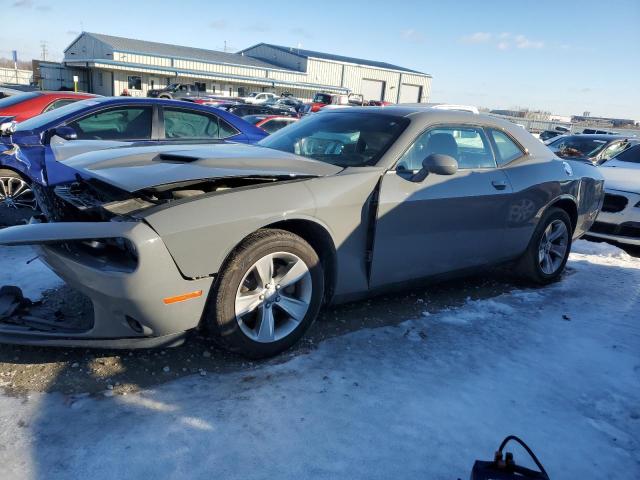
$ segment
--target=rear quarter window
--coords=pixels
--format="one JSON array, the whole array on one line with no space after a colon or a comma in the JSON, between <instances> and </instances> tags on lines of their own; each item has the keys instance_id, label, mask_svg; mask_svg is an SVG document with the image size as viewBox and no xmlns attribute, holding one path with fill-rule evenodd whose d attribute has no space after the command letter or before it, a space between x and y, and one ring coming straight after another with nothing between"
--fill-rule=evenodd
<instances>
[{"instance_id":1,"label":"rear quarter window","mask_svg":"<svg viewBox=\"0 0 640 480\"><path fill-rule=\"evenodd\" d=\"M496 151L496 161L499 166L505 165L520 157L524 154L520 148L508 135L501 131L490 128L489 133L493 141Z\"/></svg>"}]
</instances>

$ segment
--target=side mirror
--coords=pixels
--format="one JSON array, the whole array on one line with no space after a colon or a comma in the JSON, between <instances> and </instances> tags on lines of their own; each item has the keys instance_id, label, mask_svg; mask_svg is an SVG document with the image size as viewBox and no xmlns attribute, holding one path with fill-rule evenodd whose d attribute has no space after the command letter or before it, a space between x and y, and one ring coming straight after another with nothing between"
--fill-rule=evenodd
<instances>
[{"instance_id":1,"label":"side mirror","mask_svg":"<svg viewBox=\"0 0 640 480\"><path fill-rule=\"evenodd\" d=\"M430 154L422 161L422 169L413 176L412 180L418 182L422 181L431 173L438 175L452 175L456 173L458 169L458 162L452 156L441 154Z\"/></svg>"},{"instance_id":2,"label":"side mirror","mask_svg":"<svg viewBox=\"0 0 640 480\"><path fill-rule=\"evenodd\" d=\"M48 136L50 140L53 136L57 136L65 140L75 140L78 138L77 133L72 127L68 126L61 126L52 129L48 131Z\"/></svg>"}]
</instances>

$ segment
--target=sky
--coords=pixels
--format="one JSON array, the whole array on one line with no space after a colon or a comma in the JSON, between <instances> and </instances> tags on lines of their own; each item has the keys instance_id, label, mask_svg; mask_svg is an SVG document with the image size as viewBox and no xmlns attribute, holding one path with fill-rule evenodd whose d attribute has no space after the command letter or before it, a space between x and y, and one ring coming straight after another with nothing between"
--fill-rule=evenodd
<instances>
[{"instance_id":1,"label":"sky","mask_svg":"<svg viewBox=\"0 0 640 480\"><path fill-rule=\"evenodd\" d=\"M46 42L49 60L61 60L64 48L82 31L86 31L216 50L238 50L260 42L266 42L388 62L433 75L431 101L469 104L493 108L527 107L567 115L590 111L592 116L611 116L640 120L640 0L575 0L526 2L517 0L399 1L360 0L311 2L259 1L227 2L182 0L178 2L138 1L106 1L0 0L0 57L11 57L11 50L16 49L21 60L41 57L41 42Z\"/></svg>"}]
</instances>

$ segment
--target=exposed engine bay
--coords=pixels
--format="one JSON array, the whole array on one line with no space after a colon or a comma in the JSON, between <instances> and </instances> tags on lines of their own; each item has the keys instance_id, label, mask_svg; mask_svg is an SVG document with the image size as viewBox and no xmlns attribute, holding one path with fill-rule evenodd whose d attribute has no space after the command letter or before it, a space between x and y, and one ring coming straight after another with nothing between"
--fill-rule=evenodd
<instances>
[{"instance_id":1,"label":"exposed engine bay","mask_svg":"<svg viewBox=\"0 0 640 480\"><path fill-rule=\"evenodd\" d=\"M178 201L186 201L206 195L218 193L237 188L286 180L292 181L292 177L241 177L186 181L153 187L130 193L96 179L87 180L79 177L75 182L57 186L50 190L41 189L38 193L40 203L48 207L43 209L48 220L55 221L108 221L116 217L136 218L137 214L150 208Z\"/></svg>"}]
</instances>

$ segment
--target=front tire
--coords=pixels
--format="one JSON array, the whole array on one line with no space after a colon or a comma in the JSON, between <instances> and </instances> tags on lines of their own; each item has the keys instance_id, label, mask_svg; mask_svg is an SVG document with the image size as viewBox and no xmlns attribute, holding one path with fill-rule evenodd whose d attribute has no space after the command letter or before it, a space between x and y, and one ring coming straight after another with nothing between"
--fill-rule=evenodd
<instances>
[{"instance_id":1,"label":"front tire","mask_svg":"<svg viewBox=\"0 0 640 480\"><path fill-rule=\"evenodd\" d=\"M25 223L37 212L37 202L33 191L29 182L16 172L9 169L0 169L0 225L10 226Z\"/></svg>"},{"instance_id":2,"label":"front tire","mask_svg":"<svg viewBox=\"0 0 640 480\"><path fill-rule=\"evenodd\" d=\"M564 269L571 250L572 238L572 224L567 212L559 208L552 207L544 213L535 230L527 250L517 265L517 269L521 276L528 280L541 285L545 285L558 280Z\"/></svg>"},{"instance_id":3,"label":"front tire","mask_svg":"<svg viewBox=\"0 0 640 480\"><path fill-rule=\"evenodd\" d=\"M324 294L324 276L322 266L317 254L309 244L300 237L288 231L273 229L263 229L249 236L234 251L219 274L210 297L205 320L206 327L226 348L251 358L261 358L275 355L291 347L302 337L317 317Z\"/></svg>"}]
</instances>

